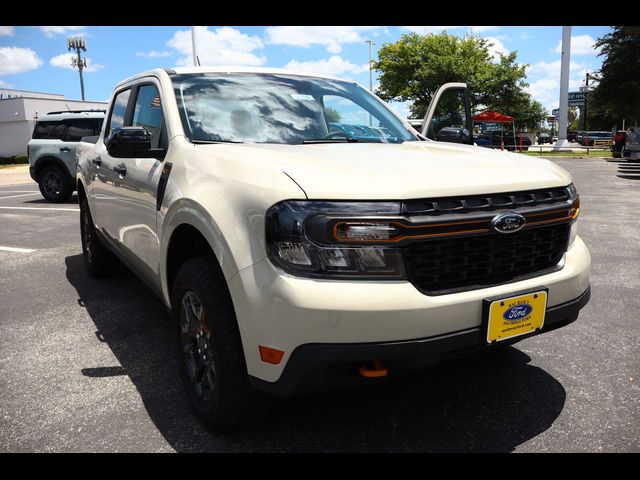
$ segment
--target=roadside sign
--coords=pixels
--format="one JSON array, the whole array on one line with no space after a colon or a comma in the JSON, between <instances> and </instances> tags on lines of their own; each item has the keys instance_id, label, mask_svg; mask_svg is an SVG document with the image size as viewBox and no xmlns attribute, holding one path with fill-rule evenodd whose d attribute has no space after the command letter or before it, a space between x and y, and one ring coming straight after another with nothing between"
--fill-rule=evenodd
<instances>
[{"instance_id":1,"label":"roadside sign","mask_svg":"<svg viewBox=\"0 0 640 480\"><path fill-rule=\"evenodd\" d=\"M568 102L569 106L581 106L585 105L587 92L584 92L581 91L577 92L568 92Z\"/></svg>"},{"instance_id":2,"label":"roadside sign","mask_svg":"<svg viewBox=\"0 0 640 480\"><path fill-rule=\"evenodd\" d=\"M559 108L557 109L553 109L552 112L552 116L557 119L559 116Z\"/></svg>"}]
</instances>

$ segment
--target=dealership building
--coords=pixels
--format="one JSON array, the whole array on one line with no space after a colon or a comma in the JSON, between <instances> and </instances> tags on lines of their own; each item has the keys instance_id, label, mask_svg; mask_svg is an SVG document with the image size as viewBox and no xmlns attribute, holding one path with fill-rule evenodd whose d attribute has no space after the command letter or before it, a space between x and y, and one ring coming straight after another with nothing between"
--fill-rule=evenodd
<instances>
[{"instance_id":1,"label":"dealership building","mask_svg":"<svg viewBox=\"0 0 640 480\"><path fill-rule=\"evenodd\" d=\"M56 111L101 109L106 110L107 102L99 102L72 100L67 99L61 94L55 94L0 88L0 157L8 157L20 155L26 155L28 141L31 137L36 121L38 117L49 112Z\"/></svg>"}]
</instances>

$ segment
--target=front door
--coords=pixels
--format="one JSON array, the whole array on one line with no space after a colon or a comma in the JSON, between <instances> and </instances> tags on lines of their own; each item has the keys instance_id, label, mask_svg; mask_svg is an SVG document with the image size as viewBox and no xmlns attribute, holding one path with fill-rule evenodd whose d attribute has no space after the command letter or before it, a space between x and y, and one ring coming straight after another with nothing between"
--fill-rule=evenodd
<instances>
[{"instance_id":1,"label":"front door","mask_svg":"<svg viewBox=\"0 0 640 480\"><path fill-rule=\"evenodd\" d=\"M465 83L447 83L438 89L431 100L424 119L422 134L432 140L458 143L473 144L473 121L471 116L470 97L468 89Z\"/></svg>"},{"instance_id":2,"label":"front door","mask_svg":"<svg viewBox=\"0 0 640 480\"><path fill-rule=\"evenodd\" d=\"M163 167L163 160L156 158L117 158L116 173L118 177L114 191L114 200L117 214L113 216L113 227L117 242L136 269L154 283L158 277L159 259L159 241L156 230L157 198L158 186ZM150 80L132 88L131 111L131 121L125 126L135 126L144 127L151 135L151 149L167 149L167 135L159 89L157 84Z\"/></svg>"}]
</instances>

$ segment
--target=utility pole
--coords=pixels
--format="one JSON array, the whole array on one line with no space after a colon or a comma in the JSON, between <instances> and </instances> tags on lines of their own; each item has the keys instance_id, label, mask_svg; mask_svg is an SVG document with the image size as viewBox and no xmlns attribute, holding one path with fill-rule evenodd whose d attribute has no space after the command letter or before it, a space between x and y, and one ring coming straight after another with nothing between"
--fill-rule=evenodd
<instances>
[{"instance_id":1,"label":"utility pole","mask_svg":"<svg viewBox=\"0 0 640 480\"><path fill-rule=\"evenodd\" d=\"M582 123L581 121L582 126L581 130L586 132L587 128L587 110L588 94L589 80L590 76L589 72L586 72L585 87L585 99L584 106L581 113L583 118L582 119Z\"/></svg>"},{"instance_id":2,"label":"utility pole","mask_svg":"<svg viewBox=\"0 0 640 480\"><path fill-rule=\"evenodd\" d=\"M77 53L77 57L72 57L72 66L78 69L80 78L81 91L81 95L83 102L85 99L84 85L83 78L83 69L87 67L86 58L81 58L81 51L86 51L86 44L85 40L81 37L68 37L68 49L69 51L73 50Z\"/></svg>"},{"instance_id":3,"label":"utility pole","mask_svg":"<svg viewBox=\"0 0 640 480\"><path fill-rule=\"evenodd\" d=\"M370 92L374 93L373 92L372 85L372 65L373 61L372 56L372 46L376 44L371 40L366 40L366 44L367 42L369 46L369 86ZM372 117L370 113L369 116L369 126L372 126Z\"/></svg>"},{"instance_id":4,"label":"utility pole","mask_svg":"<svg viewBox=\"0 0 640 480\"><path fill-rule=\"evenodd\" d=\"M568 91L569 77L570 57L571 35L571 26L563 26L562 37L561 69L560 90L559 115L558 124L559 122L558 140L553 150L557 150L569 147L569 143L567 140L568 114Z\"/></svg>"}]
</instances>

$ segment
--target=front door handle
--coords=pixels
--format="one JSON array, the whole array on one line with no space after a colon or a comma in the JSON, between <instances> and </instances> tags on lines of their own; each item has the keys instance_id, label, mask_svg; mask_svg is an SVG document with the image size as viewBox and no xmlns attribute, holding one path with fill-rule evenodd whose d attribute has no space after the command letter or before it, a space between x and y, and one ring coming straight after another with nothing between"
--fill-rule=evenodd
<instances>
[{"instance_id":1,"label":"front door handle","mask_svg":"<svg viewBox=\"0 0 640 480\"><path fill-rule=\"evenodd\" d=\"M125 176L127 172L127 169L125 165L124 164L120 164L120 165L115 166L114 165L113 170L121 176Z\"/></svg>"},{"instance_id":2,"label":"front door handle","mask_svg":"<svg viewBox=\"0 0 640 480\"><path fill-rule=\"evenodd\" d=\"M99 167L103 164L102 163L101 159L93 159L92 162L94 165Z\"/></svg>"},{"instance_id":3,"label":"front door handle","mask_svg":"<svg viewBox=\"0 0 640 480\"><path fill-rule=\"evenodd\" d=\"M61 147L60 150L60 152L69 152L72 150L68 147Z\"/></svg>"}]
</instances>

